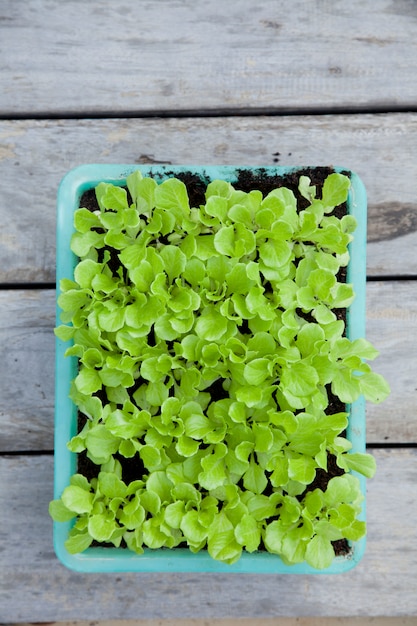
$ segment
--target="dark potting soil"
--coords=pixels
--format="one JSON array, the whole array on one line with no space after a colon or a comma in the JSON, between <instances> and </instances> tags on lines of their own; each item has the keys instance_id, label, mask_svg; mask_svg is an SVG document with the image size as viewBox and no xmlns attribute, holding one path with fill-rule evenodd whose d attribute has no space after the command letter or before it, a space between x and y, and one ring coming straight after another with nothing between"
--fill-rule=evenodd
<instances>
[{"instance_id":1,"label":"dark potting soil","mask_svg":"<svg viewBox=\"0 0 417 626\"><path fill-rule=\"evenodd\" d=\"M284 175L272 175L263 167L253 170L239 169L237 180L233 184L234 189L249 192L255 189L260 190L264 197L274 189L284 186L292 191L296 197L299 210L305 209L310 203L299 193L298 187L300 175L309 176L312 185L316 186L317 197L321 199L321 189L327 176L335 171L330 167L321 167L300 169ZM180 180L186 185L191 207L197 207L205 203L205 191L210 179L204 173L200 175L190 172L172 172L167 171L166 176L174 176ZM299 497L300 501L308 492L320 487L324 492L331 478L345 473L337 464L334 455L328 454L328 464L327 471L318 469L314 480ZM115 457L120 461L122 468L122 479L126 484L142 478L145 469L138 454L131 458L126 458L117 453ZM99 467L90 460L85 452L78 455L78 471L90 480L98 475ZM327 389L329 403L325 413L332 414L345 411L345 405L331 391L329 384ZM80 200L80 207L84 207L91 211L99 210L94 188L84 192ZM336 555L345 555L350 553L350 548L346 539L332 542ZM217 400L224 396L224 391L221 385L214 385L211 390L213 399ZM347 205L343 204L336 208L332 214L340 218L347 214ZM334 311L337 317L346 323L346 309L338 309ZM78 418L78 433L82 428L88 418L80 412ZM346 281L346 268L341 268L337 278L341 282ZM110 258L109 265L115 269L121 265L115 253L114 264ZM310 314L297 311L309 321L315 321ZM127 188L128 202L132 202ZM348 171L342 173L349 175Z\"/></svg>"}]
</instances>

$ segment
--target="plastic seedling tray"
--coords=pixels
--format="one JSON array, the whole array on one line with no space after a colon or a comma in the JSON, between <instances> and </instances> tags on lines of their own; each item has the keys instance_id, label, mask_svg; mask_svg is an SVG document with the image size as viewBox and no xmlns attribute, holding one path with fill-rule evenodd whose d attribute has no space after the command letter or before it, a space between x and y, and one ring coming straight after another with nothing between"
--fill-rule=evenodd
<instances>
[{"instance_id":1,"label":"plastic seedling tray","mask_svg":"<svg viewBox=\"0 0 417 626\"><path fill-rule=\"evenodd\" d=\"M205 549L196 554L182 548L152 550L148 548L142 556L123 548L91 547L79 554L73 555L68 553L64 545L72 522L54 522L54 543L56 554L63 564L72 569L82 572L195 572L290 574L331 574L344 572L355 566L362 557L365 549L365 538L351 544L351 552L346 556L337 556L330 567L319 571L305 563L287 565L276 555L267 552L243 553L240 559L231 566L212 559ZM102 181L124 186L128 175L139 168L144 176L151 175L160 181L179 172L192 172L212 179L222 179L233 183L237 178L237 170L258 168L227 166L167 166L107 165L87 164L72 170L64 177L59 188L57 208L57 289L62 278L72 278L77 259L70 249L70 242L73 231L73 213L78 207L82 194ZM63 357L68 344L56 339L56 346L54 498L59 498L63 490L69 484L70 476L76 472L77 456L69 451L66 444L77 432L77 408L69 398L70 385L77 372L78 363L76 357ZM347 281L353 284L356 297L347 312L347 336L352 340L365 336L366 229L367 208L365 187L355 172L350 172L351 184L348 201L348 212L356 218L358 224L350 250L351 259L348 268ZM365 452L365 402L362 397L347 408L350 413L347 437L352 442L352 452ZM268 173L282 175L306 168L273 167L262 168ZM357 473L365 497L366 478ZM365 499L362 504L361 520L365 519ZM338 167L336 171L345 173L347 169ZM57 325L61 322L57 306Z\"/></svg>"}]
</instances>

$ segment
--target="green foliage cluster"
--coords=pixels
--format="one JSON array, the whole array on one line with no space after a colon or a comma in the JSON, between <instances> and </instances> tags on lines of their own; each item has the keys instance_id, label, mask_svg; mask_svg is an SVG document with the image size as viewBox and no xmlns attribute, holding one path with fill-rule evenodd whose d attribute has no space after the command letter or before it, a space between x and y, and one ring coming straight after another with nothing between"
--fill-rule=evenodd
<instances>
[{"instance_id":1,"label":"green foliage cluster","mask_svg":"<svg viewBox=\"0 0 417 626\"><path fill-rule=\"evenodd\" d=\"M260 191L242 192L220 179L207 184L205 205L190 207L186 186L175 177L159 183L136 172L127 178L127 189L102 182L95 188L99 211L76 210L72 250L79 259L72 279L62 280L59 300L63 324L55 330L59 339L72 342L66 354L78 357L79 368L70 397L87 420L84 427L68 444L71 451L85 454L98 466L97 479L75 474L59 499L50 504L51 515L59 522L77 518L65 546L73 553L85 550L93 541L126 546L140 555L144 549L187 545L194 553L206 547L212 558L233 564L244 550L254 552L262 546L291 564L305 560L315 568L326 568L334 558L333 540L358 540L365 532L365 522L358 520L362 497L358 479L349 470L372 476L375 468L373 456L349 452L351 445L342 435L348 424L348 413L329 414L329 389L346 404L362 395L379 403L388 393L387 383L365 363L378 353L366 339L349 340L334 310L348 307L355 296L351 285L338 281L339 269L349 264L348 246L357 223L350 214L338 219L331 212L348 198L349 178L335 172L326 179L319 200L307 177L300 177L299 189L309 206L299 211L294 193L279 187L264 197ZM329 455L334 455L343 475L332 477L325 490L309 488L319 469L327 472ZM128 484L122 480L121 458L136 459L144 466L143 477Z\"/></svg>"}]
</instances>

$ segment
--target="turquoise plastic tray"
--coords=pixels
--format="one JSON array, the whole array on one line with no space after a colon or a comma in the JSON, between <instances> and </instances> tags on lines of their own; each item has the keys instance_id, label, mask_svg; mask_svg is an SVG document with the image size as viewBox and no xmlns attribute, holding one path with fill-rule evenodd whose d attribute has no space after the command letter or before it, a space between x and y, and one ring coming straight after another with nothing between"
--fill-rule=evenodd
<instances>
[{"instance_id":1,"label":"turquoise plastic tray","mask_svg":"<svg viewBox=\"0 0 417 626\"><path fill-rule=\"evenodd\" d=\"M118 548L91 547L82 553L74 555L68 553L64 545L72 523L54 522L54 545L56 554L63 564L78 572L196 572L290 574L320 574L341 573L354 567L362 557L365 549L365 538L351 544L351 552L347 557L340 556L335 558L331 566L323 570L316 570L305 563L288 566L276 555L264 552L243 553L238 562L232 565L227 565L214 560L204 551L194 554L183 548L153 550L147 549L143 555L138 555L126 549ZM139 169L144 176L151 174L161 180L184 171L202 174L210 179L222 179L233 183L237 178L237 171L244 169L260 169L243 166L145 166L116 164L112 165L86 164L71 170L62 181L58 192L57 215L57 289L62 278L72 278L77 259L70 249L70 241L73 230L73 213L78 207L82 194L102 181L124 186L128 174ZM63 356L69 344L56 339L54 498L59 498L76 469L76 456L67 449L67 442L76 434L77 422L77 409L68 396L71 382L77 371L77 358ZM354 240L350 246L351 259L348 270L348 281L353 283L356 296L355 300L348 310L347 333L351 340L365 336L366 233L367 213L366 193L363 183L354 172L350 172L352 184L348 200L349 213L356 217L358 224ZM350 416L347 436L352 443L352 452L365 452L365 401L361 398L350 406ZM294 168L274 166L264 168L268 173L281 175L304 169L300 167ZM358 474L364 496L366 492L366 479ZM365 499L360 519L365 519ZM60 322L60 311L57 306L57 326ZM350 171L339 166L336 171Z\"/></svg>"}]
</instances>

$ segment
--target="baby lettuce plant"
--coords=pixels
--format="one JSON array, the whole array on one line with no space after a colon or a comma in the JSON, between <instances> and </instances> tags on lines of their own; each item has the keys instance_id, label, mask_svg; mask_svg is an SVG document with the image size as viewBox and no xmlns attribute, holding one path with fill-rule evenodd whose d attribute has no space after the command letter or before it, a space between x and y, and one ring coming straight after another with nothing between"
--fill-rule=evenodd
<instances>
[{"instance_id":1,"label":"baby lettuce plant","mask_svg":"<svg viewBox=\"0 0 417 626\"><path fill-rule=\"evenodd\" d=\"M161 183L136 171L127 178L127 189L103 181L95 188L98 210L79 209L75 212L72 250L79 259L72 278L62 280L58 300L63 324L55 330L58 338L71 342L66 354L78 357L78 372L72 384L71 397L80 412L82 426L68 444L70 451L85 455L96 468L93 478L76 472L58 500L50 502L51 516L58 521L75 520L65 547L71 553L82 552L94 542L126 547L140 555L147 548L186 546L194 553L206 548L213 559L234 564L244 551L268 550L290 564L305 561L316 569L327 568L335 557L334 541L360 539L365 533L365 522L359 520L362 496L359 481L352 470L371 478L376 468L372 455L350 452L351 444L345 437L349 411L331 412L331 398L339 398L343 409L363 394L368 401L379 402L389 393L387 382L366 363L377 356L377 351L366 339L349 340L339 313L353 303L353 288L340 277L349 260L348 246L356 226L353 216L336 217L333 210L347 200L350 178L334 172L327 177L319 196L306 175L299 179L299 190L308 207L300 210L293 192L281 186L264 196L259 190L243 192L221 179L207 184L204 205L190 206L186 185L174 176ZM124 479L123 464L128 460L138 468L136 479ZM328 473L330 458L337 469L322 486L315 486L318 474Z\"/></svg>"}]
</instances>

